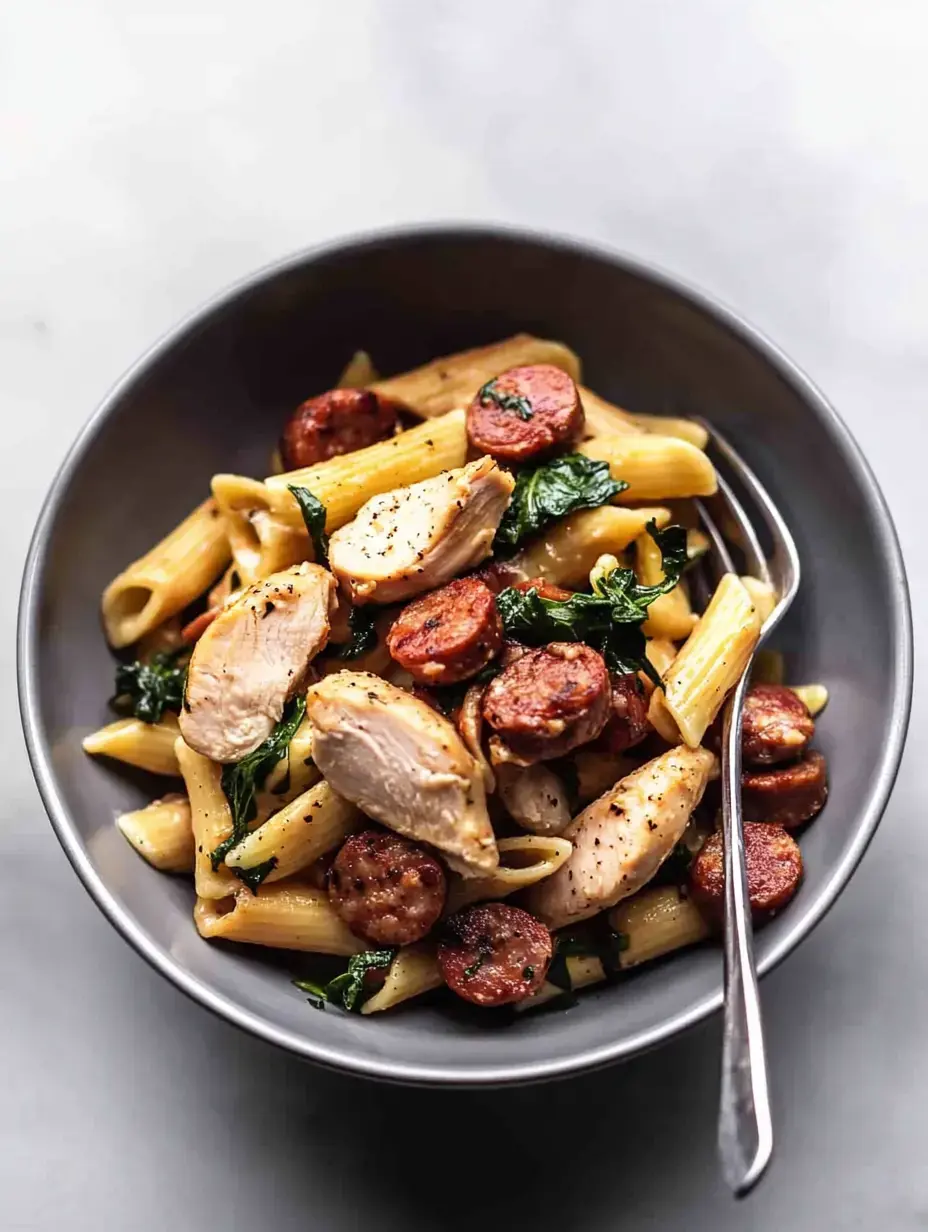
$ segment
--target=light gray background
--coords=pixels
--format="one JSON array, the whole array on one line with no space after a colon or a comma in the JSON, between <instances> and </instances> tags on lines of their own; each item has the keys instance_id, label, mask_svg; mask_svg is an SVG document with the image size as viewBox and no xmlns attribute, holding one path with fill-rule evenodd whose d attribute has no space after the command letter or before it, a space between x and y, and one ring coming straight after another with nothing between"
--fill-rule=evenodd
<instances>
[{"instance_id":1,"label":"light gray background","mask_svg":"<svg viewBox=\"0 0 928 1232\"><path fill-rule=\"evenodd\" d=\"M721 1190L713 1155L718 1022L626 1067L546 1088L501 1093L405 1092L322 1073L241 1035L184 999L135 957L88 901L48 827L25 758L13 690L14 591L37 508L71 439L112 380L158 335L217 288L288 250L350 230L400 221L469 219L520 222L602 239L681 273L740 309L812 373L851 425L886 489L905 549L919 631L925 613L925 387L928 380L928 11L924 3L781 0L366 2L7 0L0 8L0 440L4 481L2 647L3 822L0 843L0 1040L5 1070L0 1107L0 1226L18 1229L454 1229L474 1226L588 1229L907 1229L928 1227L925 895L928 835L917 773L928 717L917 695L907 757L884 824L852 885L819 931L764 986L775 1094L777 1158L760 1191L739 1208Z\"/></svg>"}]
</instances>

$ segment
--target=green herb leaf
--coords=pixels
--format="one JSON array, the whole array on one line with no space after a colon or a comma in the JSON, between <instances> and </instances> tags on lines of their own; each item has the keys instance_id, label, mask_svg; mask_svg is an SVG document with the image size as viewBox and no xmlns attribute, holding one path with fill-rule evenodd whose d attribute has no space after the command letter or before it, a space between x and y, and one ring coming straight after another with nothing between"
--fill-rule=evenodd
<instances>
[{"instance_id":1,"label":"green herb leaf","mask_svg":"<svg viewBox=\"0 0 928 1232\"><path fill-rule=\"evenodd\" d=\"M599 579L592 593L578 593L563 601L543 599L534 588L524 592L508 587L497 596L497 605L507 636L532 645L545 645L552 641L581 641L602 653L610 671L620 674L643 670L659 685L659 678L645 655L646 640L640 626L647 616L647 608L655 599L675 587L686 563L686 531L676 526L658 532L653 522L646 528L661 548L666 578L655 586L641 586L631 568L619 567Z\"/></svg>"},{"instance_id":2,"label":"green herb leaf","mask_svg":"<svg viewBox=\"0 0 928 1232\"><path fill-rule=\"evenodd\" d=\"M308 994L310 999L310 1004L316 1009L324 1011L325 1007L326 993L324 986L312 981L294 979L292 982L295 986Z\"/></svg>"},{"instance_id":3,"label":"green herb leaf","mask_svg":"<svg viewBox=\"0 0 928 1232\"><path fill-rule=\"evenodd\" d=\"M483 953L478 953L476 960L470 965L463 969L462 973L465 978L469 979L473 977L477 974L484 964L486 957Z\"/></svg>"},{"instance_id":4,"label":"green herb leaf","mask_svg":"<svg viewBox=\"0 0 928 1232\"><path fill-rule=\"evenodd\" d=\"M132 715L145 723L158 723L166 710L179 712L182 708L187 667L185 662L180 662L189 652L185 646L178 651L157 653L146 663L137 660L130 664L117 665L115 676L115 696L110 700L115 710Z\"/></svg>"},{"instance_id":5,"label":"green herb leaf","mask_svg":"<svg viewBox=\"0 0 928 1232\"><path fill-rule=\"evenodd\" d=\"M328 561L328 537L325 531L327 512L322 502L305 487L288 484L288 489L297 501L305 524L313 544L315 562L326 567Z\"/></svg>"},{"instance_id":6,"label":"green herb leaf","mask_svg":"<svg viewBox=\"0 0 928 1232\"><path fill-rule=\"evenodd\" d=\"M529 421L533 416L533 410L528 400L522 396L504 392L498 389L496 377L483 385L477 394L480 404L492 403L502 410L513 412L522 420Z\"/></svg>"},{"instance_id":7,"label":"green herb leaf","mask_svg":"<svg viewBox=\"0 0 928 1232\"><path fill-rule=\"evenodd\" d=\"M366 972L372 970L389 968L397 952L396 948L378 950L368 950L352 956L345 971L336 976L325 985L320 985L307 981L292 981L296 986L326 1001L340 1006L349 1012L360 1008Z\"/></svg>"},{"instance_id":8,"label":"green herb leaf","mask_svg":"<svg viewBox=\"0 0 928 1232\"><path fill-rule=\"evenodd\" d=\"M375 648L379 642L375 622L378 615L378 608L369 605L361 607L353 607L349 615L349 628L351 636L347 644L330 646L332 657L347 660L354 659Z\"/></svg>"},{"instance_id":9,"label":"green herb leaf","mask_svg":"<svg viewBox=\"0 0 928 1232\"><path fill-rule=\"evenodd\" d=\"M548 524L578 510L595 508L608 503L628 486L625 482L612 479L608 462L595 461L580 454L568 454L534 467L526 467L519 472L510 501L501 521L494 540L494 551L498 558L511 555L522 541L538 533Z\"/></svg>"},{"instance_id":10,"label":"green herb leaf","mask_svg":"<svg viewBox=\"0 0 928 1232\"><path fill-rule=\"evenodd\" d=\"M255 797L270 772L287 752L294 735L305 715L306 705L304 696L290 700L286 707L283 716L270 735L260 746L240 762L223 768L220 784L230 805L233 827L231 835L216 847L211 854L212 868L216 870L229 851L241 841L248 832L248 824L256 814Z\"/></svg>"},{"instance_id":11,"label":"green herb leaf","mask_svg":"<svg viewBox=\"0 0 928 1232\"><path fill-rule=\"evenodd\" d=\"M272 856L266 861L248 868L236 867L232 869L234 875L248 887L253 894L257 894L259 887L278 864L278 857Z\"/></svg>"}]
</instances>

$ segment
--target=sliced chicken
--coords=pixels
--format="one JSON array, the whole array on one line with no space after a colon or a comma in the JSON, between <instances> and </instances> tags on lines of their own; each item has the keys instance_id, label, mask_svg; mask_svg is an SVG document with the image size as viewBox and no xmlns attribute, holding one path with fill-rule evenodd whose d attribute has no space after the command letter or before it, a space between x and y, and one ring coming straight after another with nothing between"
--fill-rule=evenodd
<instances>
[{"instance_id":1,"label":"sliced chicken","mask_svg":"<svg viewBox=\"0 0 928 1232\"><path fill-rule=\"evenodd\" d=\"M307 716L312 728L313 760L334 790L358 806L365 813L401 834L429 845L441 852L451 868L466 876L486 875L496 868L500 858L487 811L482 772L450 722L435 712L427 703L373 675L343 670L313 685L307 693Z\"/></svg>"},{"instance_id":2,"label":"sliced chicken","mask_svg":"<svg viewBox=\"0 0 928 1232\"><path fill-rule=\"evenodd\" d=\"M582 812L562 834L574 844L574 852L555 874L527 891L525 906L553 929L575 923L607 909L637 891L651 879L682 836L692 812L700 800L715 764L715 755L704 749L679 745L632 772Z\"/></svg>"},{"instance_id":3,"label":"sliced chicken","mask_svg":"<svg viewBox=\"0 0 928 1232\"><path fill-rule=\"evenodd\" d=\"M332 534L329 547L330 567L355 603L392 603L434 589L480 562L490 553L492 541L514 485L514 479L487 456L465 466L375 497L362 506L355 519Z\"/></svg>"},{"instance_id":4,"label":"sliced chicken","mask_svg":"<svg viewBox=\"0 0 928 1232\"><path fill-rule=\"evenodd\" d=\"M281 717L287 701L305 687L311 661L327 644L335 601L335 581L331 574L318 565L305 563L275 574L245 590L238 599L224 607L196 642L188 669L184 705L179 721L186 744L220 764L237 762L257 748L269 735Z\"/></svg>"}]
</instances>

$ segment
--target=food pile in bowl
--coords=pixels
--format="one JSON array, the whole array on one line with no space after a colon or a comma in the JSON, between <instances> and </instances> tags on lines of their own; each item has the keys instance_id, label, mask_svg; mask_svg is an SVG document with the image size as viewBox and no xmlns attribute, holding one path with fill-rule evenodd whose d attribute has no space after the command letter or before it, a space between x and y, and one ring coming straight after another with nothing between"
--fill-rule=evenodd
<instances>
[{"instance_id":1,"label":"food pile in bowl","mask_svg":"<svg viewBox=\"0 0 928 1232\"><path fill-rule=\"evenodd\" d=\"M313 1003L371 1015L441 987L479 1008L567 1005L577 989L712 936L720 926L723 892L721 835L717 832L718 712L750 660L776 595L755 579L728 573L708 591L699 564L708 547L696 503L718 489L703 427L691 420L628 414L580 384L579 358L561 343L519 335L381 380L364 353L355 354L336 388L306 400L288 417L264 481L226 473L212 476L212 496L104 590L102 615L109 644L123 656L116 670L114 705L124 716L84 740L85 750L183 781L183 788L117 819L126 840L157 869L193 877L193 921L201 937L329 956L325 975L297 981ZM762 651L745 709L742 751L747 875L757 925L787 905L803 876L796 834L826 803L827 765L810 744L827 695L822 685L786 687L781 657Z\"/></svg>"}]
</instances>

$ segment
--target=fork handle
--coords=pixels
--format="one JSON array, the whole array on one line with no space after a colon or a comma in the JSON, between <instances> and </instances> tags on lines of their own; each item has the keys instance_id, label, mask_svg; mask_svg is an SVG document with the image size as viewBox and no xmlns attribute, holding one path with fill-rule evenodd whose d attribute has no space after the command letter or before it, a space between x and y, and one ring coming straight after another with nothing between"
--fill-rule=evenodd
<instances>
[{"instance_id":1,"label":"fork handle","mask_svg":"<svg viewBox=\"0 0 928 1232\"><path fill-rule=\"evenodd\" d=\"M718 1147L725 1179L737 1197L748 1194L766 1169L772 1153L773 1141L766 1058L757 977L753 954L753 934L745 865L741 803L741 733L743 704L748 685L749 665L727 704L724 715L722 749L722 798L725 884L724 1001L721 1090L718 1129Z\"/></svg>"}]
</instances>

